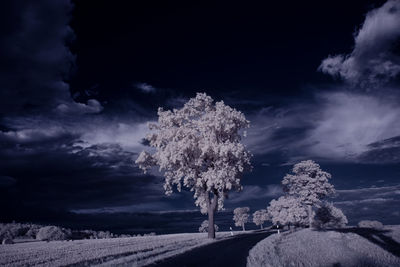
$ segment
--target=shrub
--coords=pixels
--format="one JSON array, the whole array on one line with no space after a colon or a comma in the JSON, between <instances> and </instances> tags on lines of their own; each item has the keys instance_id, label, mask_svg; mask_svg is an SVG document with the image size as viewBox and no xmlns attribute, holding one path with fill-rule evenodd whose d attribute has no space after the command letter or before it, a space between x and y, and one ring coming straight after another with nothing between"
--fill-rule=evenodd
<instances>
[{"instance_id":1,"label":"shrub","mask_svg":"<svg viewBox=\"0 0 400 267\"><path fill-rule=\"evenodd\" d=\"M207 233L208 231L208 224L209 226L208 220L204 220L199 228L199 232L202 233ZM215 223L214 226L215 231L216 233L219 229L217 225Z\"/></svg>"},{"instance_id":2,"label":"shrub","mask_svg":"<svg viewBox=\"0 0 400 267\"><path fill-rule=\"evenodd\" d=\"M115 237L113 235L113 234L108 231L99 231L98 233L97 231L96 238L102 239L111 238Z\"/></svg>"},{"instance_id":3,"label":"shrub","mask_svg":"<svg viewBox=\"0 0 400 267\"><path fill-rule=\"evenodd\" d=\"M0 227L0 239L7 239L5 238L13 239L17 237L25 235L28 230L29 230L29 226L25 224L17 223L10 223L6 224L1 224Z\"/></svg>"},{"instance_id":4,"label":"shrub","mask_svg":"<svg viewBox=\"0 0 400 267\"><path fill-rule=\"evenodd\" d=\"M319 228L337 228L344 227L348 222L347 218L340 209L339 209L335 207L330 203L326 203L321 206L321 207L317 209L314 219L313 223L314 227Z\"/></svg>"},{"instance_id":5,"label":"shrub","mask_svg":"<svg viewBox=\"0 0 400 267\"><path fill-rule=\"evenodd\" d=\"M44 241L62 240L66 240L67 239L67 235L63 231L61 228L54 226L47 226L40 228L36 236L36 239Z\"/></svg>"},{"instance_id":6,"label":"shrub","mask_svg":"<svg viewBox=\"0 0 400 267\"><path fill-rule=\"evenodd\" d=\"M385 226L380 222L375 220L363 220L358 223L358 227L363 228L368 228L381 229Z\"/></svg>"},{"instance_id":7,"label":"shrub","mask_svg":"<svg viewBox=\"0 0 400 267\"><path fill-rule=\"evenodd\" d=\"M308 221L308 213L306 207L302 204L298 198L290 196L282 196L276 200L272 200L269 205L267 209L272 219L272 223L276 225L277 224L283 225L306 226Z\"/></svg>"},{"instance_id":8,"label":"shrub","mask_svg":"<svg viewBox=\"0 0 400 267\"><path fill-rule=\"evenodd\" d=\"M26 233L25 235L28 237L35 238L36 238L37 233L38 233L40 228L42 227L38 225L31 225L29 229Z\"/></svg>"},{"instance_id":9,"label":"shrub","mask_svg":"<svg viewBox=\"0 0 400 267\"><path fill-rule=\"evenodd\" d=\"M3 240L2 243L3 245L10 244L14 244L13 240L9 238L7 238Z\"/></svg>"}]
</instances>

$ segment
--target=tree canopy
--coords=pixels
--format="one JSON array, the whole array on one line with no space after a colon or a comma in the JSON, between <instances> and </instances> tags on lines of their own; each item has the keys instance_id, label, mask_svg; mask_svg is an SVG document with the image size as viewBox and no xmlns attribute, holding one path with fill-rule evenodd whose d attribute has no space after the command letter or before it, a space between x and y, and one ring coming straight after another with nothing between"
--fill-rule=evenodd
<instances>
[{"instance_id":1,"label":"tree canopy","mask_svg":"<svg viewBox=\"0 0 400 267\"><path fill-rule=\"evenodd\" d=\"M241 112L227 105L222 101L214 103L213 99L204 93L197 93L196 97L191 99L180 109L166 110L158 108L158 122L149 124L150 132L146 137L154 151L142 151L136 161L140 168L146 171L153 166L158 166L160 171L164 173L165 179L164 187L166 194L171 194L174 186L180 191L183 186L194 192L195 204L200 207L202 213L212 213L223 208L224 201L229 191L234 190L238 191L242 190L241 179L244 172L251 169L251 154L241 142L242 136L245 136L245 129L249 127L249 122ZM210 221L210 227L214 223Z\"/></svg>"}]
</instances>

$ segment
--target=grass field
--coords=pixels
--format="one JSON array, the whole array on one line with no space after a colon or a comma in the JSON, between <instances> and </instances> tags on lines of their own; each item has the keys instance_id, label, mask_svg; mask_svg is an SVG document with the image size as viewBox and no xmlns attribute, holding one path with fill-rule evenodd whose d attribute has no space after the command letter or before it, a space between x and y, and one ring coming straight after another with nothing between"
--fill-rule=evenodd
<instances>
[{"instance_id":1,"label":"grass field","mask_svg":"<svg viewBox=\"0 0 400 267\"><path fill-rule=\"evenodd\" d=\"M10 245L0 245L0 266L53 266L76 265L118 265L127 264L137 266L142 266L156 261L165 258L182 253L193 248L217 241L226 236L230 235L229 232L217 233L217 240L209 240L206 233L180 234L153 236L89 240L38 242L18 243Z\"/></svg>"},{"instance_id":2,"label":"grass field","mask_svg":"<svg viewBox=\"0 0 400 267\"><path fill-rule=\"evenodd\" d=\"M390 226L381 231L368 229L346 228L342 230L334 231L316 231L305 229L292 233L275 234L263 240L250 250L247 262L247 267L272 266L400 266L400 246L399 242L400 232L400 226Z\"/></svg>"}]
</instances>

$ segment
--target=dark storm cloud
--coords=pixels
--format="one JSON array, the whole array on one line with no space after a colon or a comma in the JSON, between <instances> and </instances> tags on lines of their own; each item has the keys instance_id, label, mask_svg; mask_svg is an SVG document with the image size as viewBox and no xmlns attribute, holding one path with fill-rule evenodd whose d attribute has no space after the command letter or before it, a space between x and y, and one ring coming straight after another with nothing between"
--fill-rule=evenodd
<instances>
[{"instance_id":1,"label":"dark storm cloud","mask_svg":"<svg viewBox=\"0 0 400 267\"><path fill-rule=\"evenodd\" d=\"M56 109L61 112L70 112L74 110L83 113L99 112L99 103L94 100L87 105L75 103L70 96L69 85L66 81L75 62L75 57L68 48L67 42L72 40L74 36L72 29L68 26L73 6L69 0L53 1L49 0L31 1L16 0L4 2L1 10L0 47L1 52L0 61L0 115L35 113Z\"/></svg>"},{"instance_id":2,"label":"dark storm cloud","mask_svg":"<svg viewBox=\"0 0 400 267\"><path fill-rule=\"evenodd\" d=\"M80 147L72 135L68 141L65 135L58 138L49 138L45 142L13 143L9 140L1 148L0 156L2 160L0 164L0 171L15 180L12 191L7 190L2 192L2 207L8 210L20 205L25 208L29 207L33 209L43 207L63 210L84 208L129 205L140 203L163 197L162 187L158 178L150 176L143 176L133 164L136 154L124 150L116 144L105 144Z\"/></svg>"},{"instance_id":3,"label":"dark storm cloud","mask_svg":"<svg viewBox=\"0 0 400 267\"><path fill-rule=\"evenodd\" d=\"M143 147L140 142L144 135L146 124L139 119L130 117L129 111L124 117L119 114L103 114L104 106L97 100L92 98L95 94L87 94L82 104L71 98L70 87L67 81L76 60L68 46L74 35L69 25L73 4L69 1L42 0L33 2L23 1L11 1L2 8L0 39L1 54L0 63L0 118L1 122L0 137L0 162L1 205L5 212L4 217L8 214L21 215L28 209L32 211L43 209L59 210L101 208L112 206L120 206L159 201L164 195L158 178L154 176L144 176L133 164L138 151ZM90 87L88 91L96 89Z\"/></svg>"},{"instance_id":4,"label":"dark storm cloud","mask_svg":"<svg viewBox=\"0 0 400 267\"><path fill-rule=\"evenodd\" d=\"M347 55L342 55L330 56L322 61L319 69L323 72L333 76L339 77L352 85L360 85L368 90L372 87L376 87L396 77L400 72L400 57L393 52L396 42L400 37L400 2L396 0L390 0L381 7L373 10L368 13L363 24L358 32L354 35L355 43L353 51Z\"/></svg>"}]
</instances>

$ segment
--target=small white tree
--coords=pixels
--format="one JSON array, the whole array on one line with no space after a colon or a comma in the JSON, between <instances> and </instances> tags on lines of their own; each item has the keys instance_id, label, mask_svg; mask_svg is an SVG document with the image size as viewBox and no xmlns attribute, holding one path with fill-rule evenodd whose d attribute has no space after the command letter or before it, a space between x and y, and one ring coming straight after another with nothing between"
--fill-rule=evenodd
<instances>
[{"instance_id":1,"label":"small white tree","mask_svg":"<svg viewBox=\"0 0 400 267\"><path fill-rule=\"evenodd\" d=\"M224 104L224 101L213 103L213 99L204 93L197 93L196 97L189 100L182 108L164 111L161 107L158 111L158 123L148 125L152 132L145 137L156 151L152 154L143 150L135 162L145 171L154 166L159 166L159 170L164 172L165 180L164 188L167 194L171 194L174 185L179 192L183 186L194 192L195 204L201 208L201 212L208 215L209 227L208 236L215 239L214 222L214 213L223 208L224 201L229 191L234 190L240 191L242 187L240 183L244 171L251 169L250 159L251 155L241 141L241 131L249 127L249 122L241 112Z\"/></svg>"},{"instance_id":2,"label":"small white tree","mask_svg":"<svg viewBox=\"0 0 400 267\"><path fill-rule=\"evenodd\" d=\"M235 223L235 226L242 226L243 231L245 231L245 223L249 222L248 221L249 216L248 211L249 213L250 209L249 207L239 207L235 209L234 210L234 214L233 219Z\"/></svg>"},{"instance_id":3,"label":"small white tree","mask_svg":"<svg viewBox=\"0 0 400 267\"><path fill-rule=\"evenodd\" d=\"M199 232L204 233L208 232L209 227L208 220L204 220L199 228ZM219 227L215 224L214 224L214 228L217 233L219 229Z\"/></svg>"},{"instance_id":4,"label":"small white tree","mask_svg":"<svg viewBox=\"0 0 400 267\"><path fill-rule=\"evenodd\" d=\"M306 207L300 202L298 198L289 196L283 196L276 200L272 200L269 205L267 209L268 213L270 214L271 218L273 224L302 226L307 224L308 213Z\"/></svg>"},{"instance_id":5,"label":"small white tree","mask_svg":"<svg viewBox=\"0 0 400 267\"><path fill-rule=\"evenodd\" d=\"M325 203L319 207L316 211L315 215L314 222L313 224L318 228L340 228L345 226L348 222L347 218L340 209L333 206L333 204L329 203Z\"/></svg>"},{"instance_id":6,"label":"small white tree","mask_svg":"<svg viewBox=\"0 0 400 267\"><path fill-rule=\"evenodd\" d=\"M292 174L287 174L282 181L283 191L289 196L297 197L303 204L308 206L309 220L309 226L312 227L312 206L328 196L335 194L335 190L332 184L327 180L331 178L331 174L321 170L320 166L312 160L306 160L299 163L295 164L292 170Z\"/></svg>"},{"instance_id":7,"label":"small white tree","mask_svg":"<svg viewBox=\"0 0 400 267\"><path fill-rule=\"evenodd\" d=\"M263 225L266 221L270 220L270 216L266 209L262 209L260 210L258 210L253 213L253 222L262 229L263 229Z\"/></svg>"}]
</instances>

